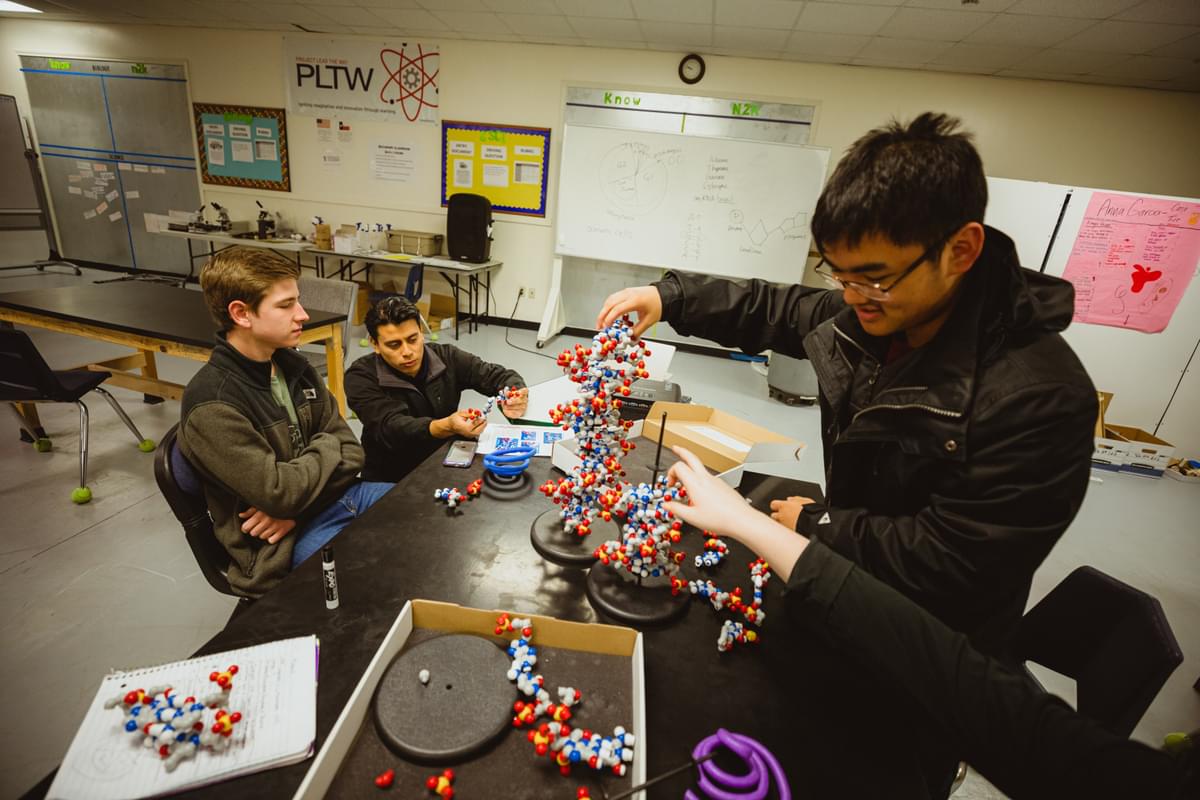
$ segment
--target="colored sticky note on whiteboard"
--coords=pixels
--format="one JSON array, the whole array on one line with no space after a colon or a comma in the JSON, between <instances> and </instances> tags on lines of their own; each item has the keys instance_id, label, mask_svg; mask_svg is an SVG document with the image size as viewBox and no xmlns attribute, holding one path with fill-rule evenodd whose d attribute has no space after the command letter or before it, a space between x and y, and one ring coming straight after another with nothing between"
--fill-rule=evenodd
<instances>
[{"instance_id":1,"label":"colored sticky note on whiteboard","mask_svg":"<svg viewBox=\"0 0 1200 800\"><path fill-rule=\"evenodd\" d=\"M114 222L119 220L122 218L122 214L119 210L109 215L110 221Z\"/></svg>"}]
</instances>

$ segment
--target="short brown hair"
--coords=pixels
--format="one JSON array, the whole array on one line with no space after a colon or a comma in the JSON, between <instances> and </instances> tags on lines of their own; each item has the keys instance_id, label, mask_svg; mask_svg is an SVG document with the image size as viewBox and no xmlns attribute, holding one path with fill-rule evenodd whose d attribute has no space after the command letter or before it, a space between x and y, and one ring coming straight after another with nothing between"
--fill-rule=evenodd
<instances>
[{"instance_id":1,"label":"short brown hair","mask_svg":"<svg viewBox=\"0 0 1200 800\"><path fill-rule=\"evenodd\" d=\"M230 331L234 325L228 310L230 303L240 300L255 312L268 291L278 282L285 279L299 279L300 266L269 250L246 247L232 247L216 254L205 264L200 273L200 284L211 315L223 331Z\"/></svg>"}]
</instances>

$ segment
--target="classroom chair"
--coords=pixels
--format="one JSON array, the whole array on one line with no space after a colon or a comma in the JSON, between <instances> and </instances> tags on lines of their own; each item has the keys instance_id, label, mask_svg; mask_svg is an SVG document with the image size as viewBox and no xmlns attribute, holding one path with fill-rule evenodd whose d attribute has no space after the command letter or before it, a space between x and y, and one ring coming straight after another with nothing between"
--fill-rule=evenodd
<instances>
[{"instance_id":1,"label":"classroom chair","mask_svg":"<svg viewBox=\"0 0 1200 800\"><path fill-rule=\"evenodd\" d=\"M155 443L142 435L116 399L99 385L112 375L108 372L83 369L67 370L51 370L25 332L12 329L0 329L0 402L11 410L20 425L35 441L35 447L40 453L50 450L50 439L39 435L33 426L15 409L14 402L30 403L51 402L77 404L80 416L80 486L72 491L71 500L78 505L92 500L92 493L87 484L89 413L82 396L94 391L102 395L136 439L139 450L149 453L155 449Z\"/></svg>"},{"instance_id":2,"label":"classroom chair","mask_svg":"<svg viewBox=\"0 0 1200 800\"><path fill-rule=\"evenodd\" d=\"M1174 669L1183 661L1183 655L1158 599L1091 567L1080 566L1024 615L1018 630L1014 653L1023 661L1032 661L1077 681L1077 711L1120 736L1128 737Z\"/></svg>"},{"instance_id":3,"label":"classroom chair","mask_svg":"<svg viewBox=\"0 0 1200 800\"><path fill-rule=\"evenodd\" d=\"M347 318L342 328L343 359L348 353L350 329L358 287L355 282L303 276L298 279L301 305L308 309L317 309L328 312L346 314ZM327 364L323 346L318 350L316 345L302 345L300 351L321 376L327 377Z\"/></svg>"},{"instance_id":4,"label":"classroom chair","mask_svg":"<svg viewBox=\"0 0 1200 800\"><path fill-rule=\"evenodd\" d=\"M183 527L185 537L203 576L214 589L223 594L236 596L227 579L229 555L216 538L204 495L201 480L178 446L177 438L178 426L177 422L164 435L155 456L154 471L156 482L173 514Z\"/></svg>"}]
</instances>

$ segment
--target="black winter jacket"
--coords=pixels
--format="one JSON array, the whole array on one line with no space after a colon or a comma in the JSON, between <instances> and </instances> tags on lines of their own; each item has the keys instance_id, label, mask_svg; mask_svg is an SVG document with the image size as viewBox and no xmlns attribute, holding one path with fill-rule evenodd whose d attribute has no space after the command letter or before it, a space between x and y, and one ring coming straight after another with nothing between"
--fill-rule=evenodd
<instances>
[{"instance_id":1,"label":"black winter jacket","mask_svg":"<svg viewBox=\"0 0 1200 800\"><path fill-rule=\"evenodd\" d=\"M970 637L985 652L1002 653L1025 606L1033 573L1076 514L1087 489L1098 398L1086 372L1060 334L1073 316L1073 288L1068 282L1020 268L1011 239L987 227L983 252L968 274L950 318L930 343L893 363L882 365L891 341L867 335L839 292L753 280L734 281L670 273L658 285L666 320L684 335L698 335L754 353L767 349L810 360L819 381L828 508L800 515L797 530L828 545Z\"/></svg>"},{"instance_id":2,"label":"black winter jacket","mask_svg":"<svg viewBox=\"0 0 1200 800\"><path fill-rule=\"evenodd\" d=\"M419 390L407 377L390 367L382 357L373 353L356 359L345 375L345 387L348 404L363 424L362 441L367 457L361 476L367 481L397 482L447 441L430 435L429 427L432 420L446 417L458 409L462 391L469 389L494 397L502 387L524 388L525 382L517 372L483 360L452 345L426 343L424 355L428 368L424 391Z\"/></svg>"}]
</instances>

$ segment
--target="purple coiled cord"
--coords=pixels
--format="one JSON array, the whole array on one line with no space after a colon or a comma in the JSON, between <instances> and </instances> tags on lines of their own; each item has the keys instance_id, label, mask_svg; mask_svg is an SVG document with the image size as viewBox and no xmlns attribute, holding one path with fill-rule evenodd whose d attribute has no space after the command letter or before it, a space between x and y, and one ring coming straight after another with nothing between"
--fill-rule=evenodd
<instances>
[{"instance_id":1,"label":"purple coiled cord","mask_svg":"<svg viewBox=\"0 0 1200 800\"><path fill-rule=\"evenodd\" d=\"M791 800L791 795L786 776L779 762L767 748L757 741L741 734L732 733L722 728L697 744L692 753L693 759L697 761L700 773L698 784L704 795L712 800L763 800L769 795L773 777L779 800ZM730 774L720 768L709 758L718 747L725 747L742 759L749 767L749 772L739 775ZM685 800L701 800L692 790L685 790Z\"/></svg>"}]
</instances>

